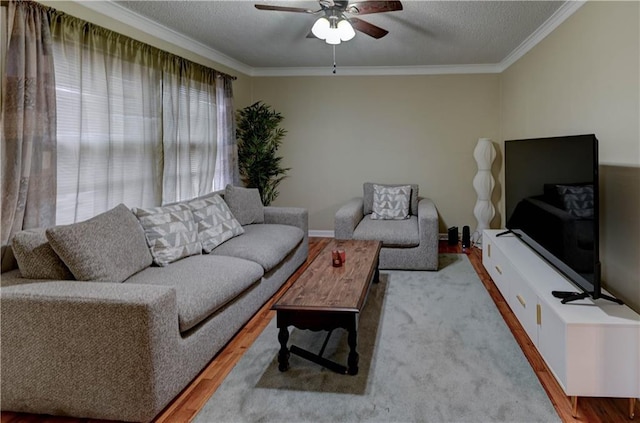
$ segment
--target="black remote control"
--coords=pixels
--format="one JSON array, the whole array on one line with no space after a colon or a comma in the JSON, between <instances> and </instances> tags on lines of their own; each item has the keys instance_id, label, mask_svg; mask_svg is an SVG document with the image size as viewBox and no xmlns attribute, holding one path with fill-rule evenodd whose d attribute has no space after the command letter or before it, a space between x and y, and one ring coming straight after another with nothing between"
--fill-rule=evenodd
<instances>
[{"instance_id":1,"label":"black remote control","mask_svg":"<svg viewBox=\"0 0 640 423\"><path fill-rule=\"evenodd\" d=\"M561 291L552 291L552 295L557 298L561 298L562 299L577 295L579 295L581 294L577 292Z\"/></svg>"}]
</instances>

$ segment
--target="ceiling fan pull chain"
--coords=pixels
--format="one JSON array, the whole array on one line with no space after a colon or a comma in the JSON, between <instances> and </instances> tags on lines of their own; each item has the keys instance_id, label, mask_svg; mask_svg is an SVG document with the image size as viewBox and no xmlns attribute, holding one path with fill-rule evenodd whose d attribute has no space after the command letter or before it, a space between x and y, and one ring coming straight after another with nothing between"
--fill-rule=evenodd
<instances>
[{"instance_id":1,"label":"ceiling fan pull chain","mask_svg":"<svg viewBox=\"0 0 640 423\"><path fill-rule=\"evenodd\" d=\"M333 45L333 74L336 74L336 67L335 50L335 45Z\"/></svg>"}]
</instances>

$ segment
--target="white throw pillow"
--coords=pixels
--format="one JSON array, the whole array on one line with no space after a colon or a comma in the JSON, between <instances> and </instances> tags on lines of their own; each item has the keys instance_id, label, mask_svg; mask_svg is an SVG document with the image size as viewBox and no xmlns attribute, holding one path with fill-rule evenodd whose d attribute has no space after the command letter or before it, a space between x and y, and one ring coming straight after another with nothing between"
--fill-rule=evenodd
<instances>
[{"instance_id":1,"label":"white throw pillow","mask_svg":"<svg viewBox=\"0 0 640 423\"><path fill-rule=\"evenodd\" d=\"M194 220L197 225L198 233L198 237L205 253L209 253L215 248L227 240L244 233L244 230L240 224L235 218L222 198L218 194L201 199L197 199L187 202L191 208L194 216Z\"/></svg>"},{"instance_id":2,"label":"white throw pillow","mask_svg":"<svg viewBox=\"0 0 640 423\"><path fill-rule=\"evenodd\" d=\"M393 187L383 186L374 184L373 203L371 219L378 220L403 220L409 217L411 185Z\"/></svg>"}]
</instances>

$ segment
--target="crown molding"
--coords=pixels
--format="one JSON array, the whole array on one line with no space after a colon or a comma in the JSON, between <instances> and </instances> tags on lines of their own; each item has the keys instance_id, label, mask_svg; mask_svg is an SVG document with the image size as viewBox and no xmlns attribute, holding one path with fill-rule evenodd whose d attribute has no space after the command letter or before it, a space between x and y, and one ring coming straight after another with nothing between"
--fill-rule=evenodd
<instances>
[{"instance_id":1,"label":"crown molding","mask_svg":"<svg viewBox=\"0 0 640 423\"><path fill-rule=\"evenodd\" d=\"M508 68L544 39L548 35L559 26L568 18L587 2L586 0L568 0L533 33L497 65L500 73Z\"/></svg>"},{"instance_id":2,"label":"crown molding","mask_svg":"<svg viewBox=\"0 0 640 423\"><path fill-rule=\"evenodd\" d=\"M473 64L469 65L449 65L427 66L375 66L361 67L337 66L335 75L332 66L322 67L305 67L299 68L295 67L285 68L255 68L251 76L262 77L307 76L353 76L406 75L431 75L454 74L474 74L497 73L501 72L499 65L489 64Z\"/></svg>"},{"instance_id":3,"label":"crown molding","mask_svg":"<svg viewBox=\"0 0 640 423\"><path fill-rule=\"evenodd\" d=\"M587 2L584 0L568 0L530 36L499 63L491 64L444 65L424 66L368 66L344 67L338 66L335 75L331 66L321 67L252 67L220 52L121 6L111 0L101 1L72 0L82 6L109 17L151 35L249 76L260 77L321 76L351 76L416 75L471 74L501 73L523 56Z\"/></svg>"},{"instance_id":4,"label":"crown molding","mask_svg":"<svg viewBox=\"0 0 640 423\"><path fill-rule=\"evenodd\" d=\"M111 0L103 1L90 1L72 0L84 7L119 21L134 28L138 29L146 33L192 52L201 56L248 75L251 75L255 68L249 66L205 45L134 12L118 4Z\"/></svg>"}]
</instances>

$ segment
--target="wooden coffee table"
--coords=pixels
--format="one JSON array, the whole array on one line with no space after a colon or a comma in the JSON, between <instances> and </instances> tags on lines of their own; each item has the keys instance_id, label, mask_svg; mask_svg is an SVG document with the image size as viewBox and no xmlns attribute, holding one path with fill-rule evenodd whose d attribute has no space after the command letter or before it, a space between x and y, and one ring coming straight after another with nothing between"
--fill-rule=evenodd
<instances>
[{"instance_id":1,"label":"wooden coffee table","mask_svg":"<svg viewBox=\"0 0 640 423\"><path fill-rule=\"evenodd\" d=\"M308 267L271 308L277 312L278 339L281 345L278 358L280 372L288 370L290 352L340 373L354 375L358 373L357 332L359 314L365 305L371 282L379 280L378 264L381 242L373 241L346 240L342 241L332 240L313 261ZM313 353L293 345L288 349L289 326L307 330L329 332L319 353ZM325 348L332 331L337 328L342 328L348 331L348 343L350 350L346 367L322 357ZM331 252L335 249L345 249L345 263L340 267L333 267Z\"/></svg>"}]
</instances>

